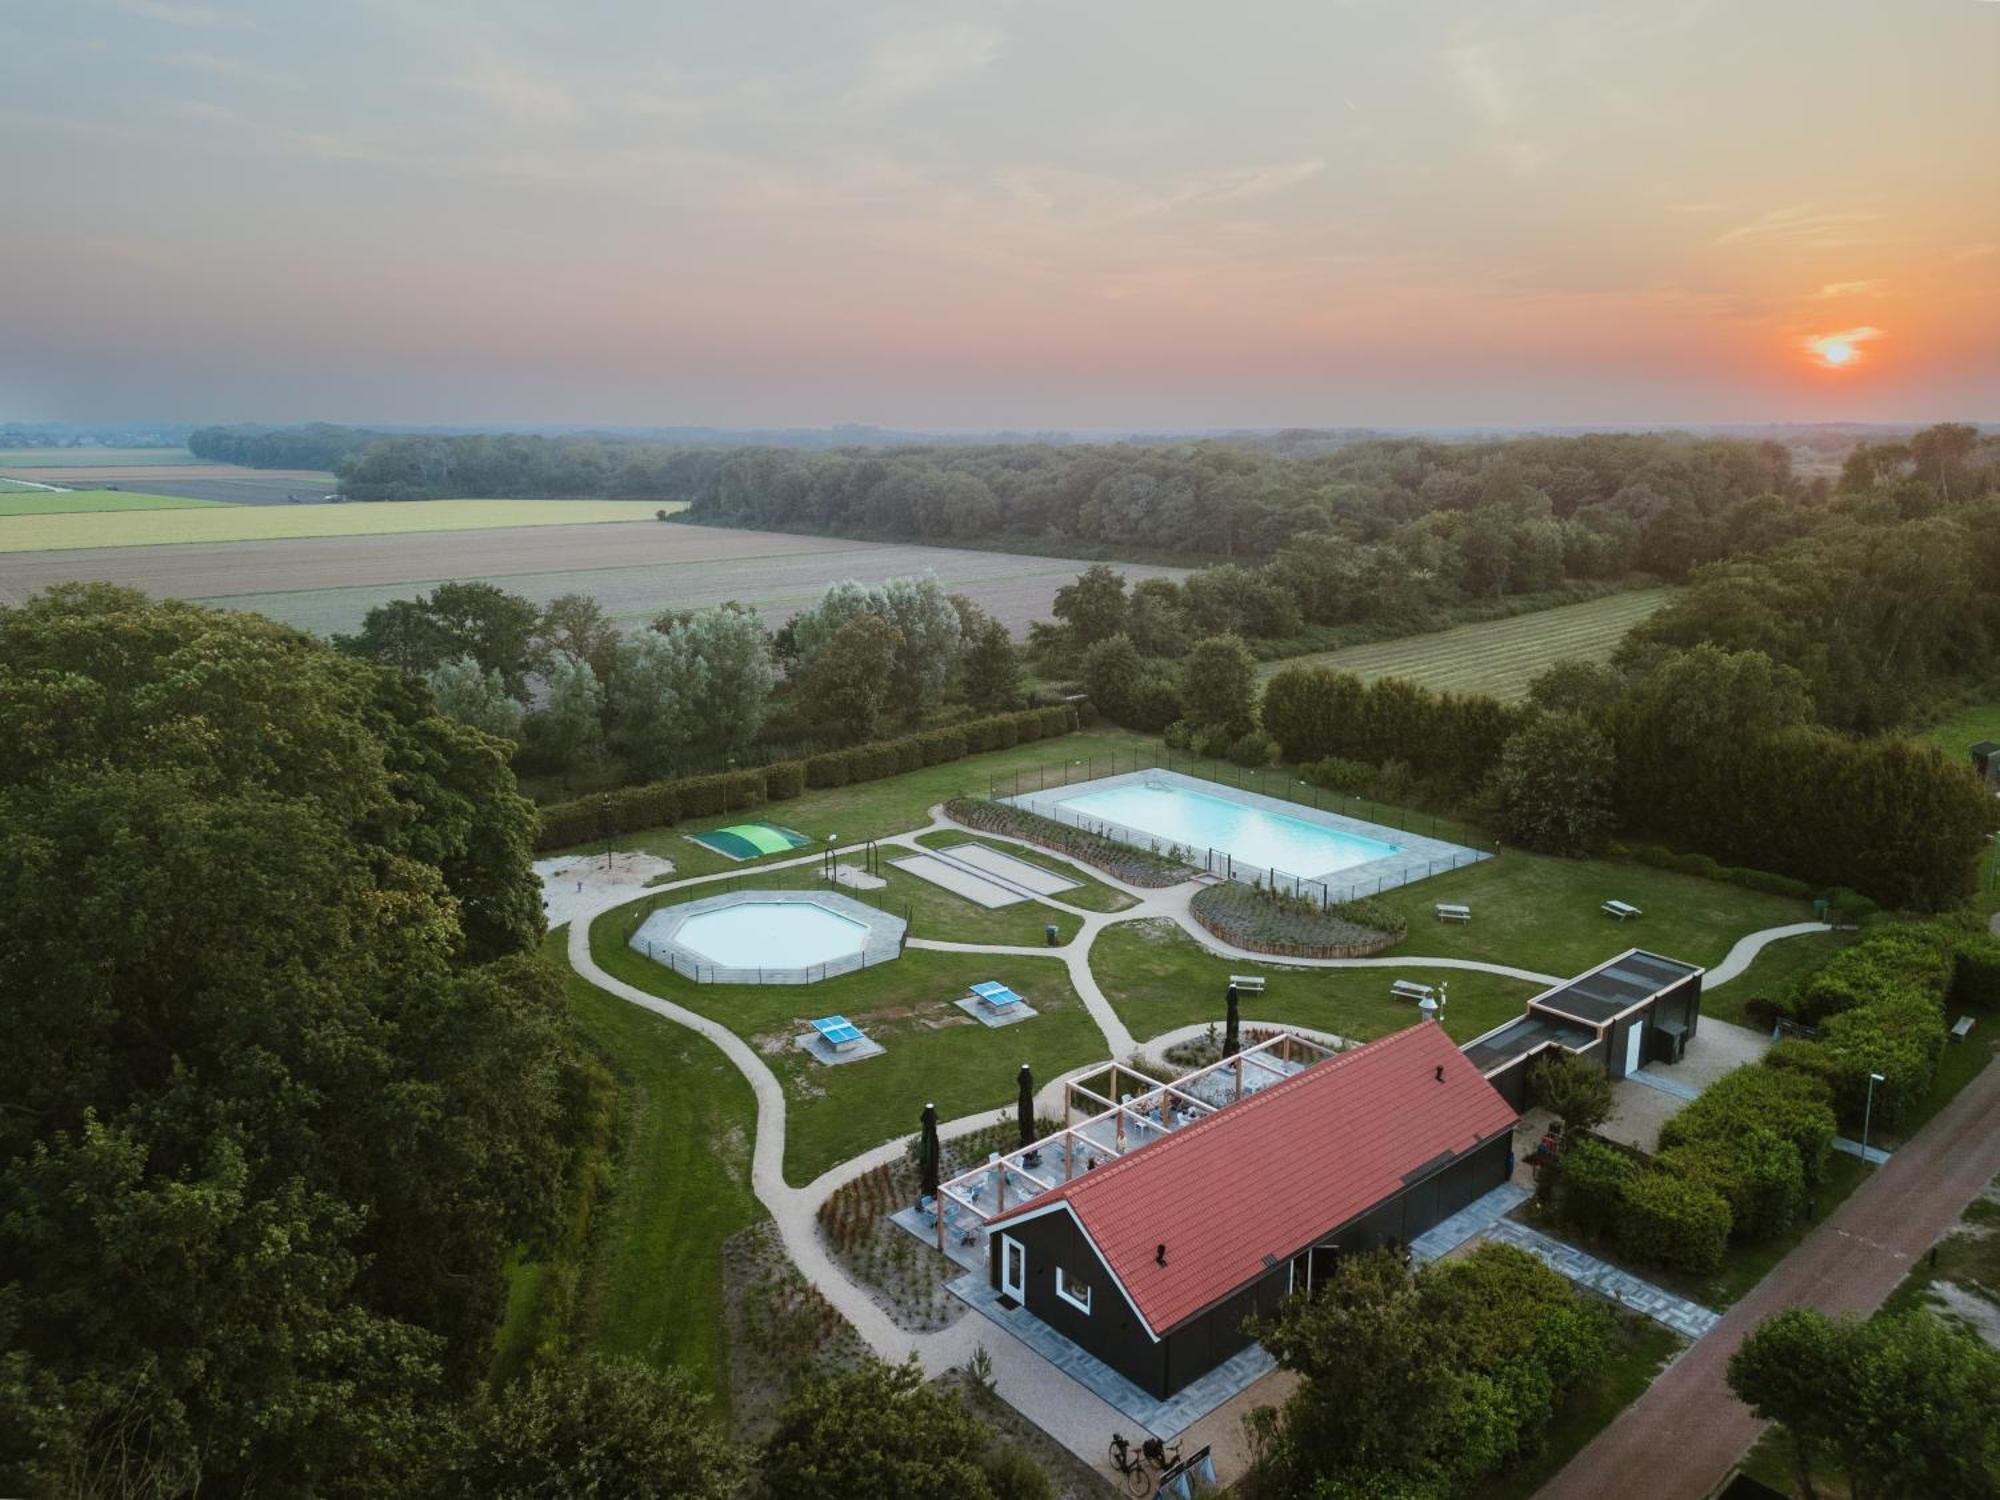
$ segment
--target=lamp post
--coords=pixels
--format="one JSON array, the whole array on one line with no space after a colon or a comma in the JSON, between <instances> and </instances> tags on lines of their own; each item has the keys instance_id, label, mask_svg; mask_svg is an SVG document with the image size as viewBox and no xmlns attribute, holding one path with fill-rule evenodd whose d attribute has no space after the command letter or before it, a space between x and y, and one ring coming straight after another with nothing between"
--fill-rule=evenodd
<instances>
[{"instance_id":1,"label":"lamp post","mask_svg":"<svg viewBox=\"0 0 2000 1500\"><path fill-rule=\"evenodd\" d=\"M1864 1127L1861 1138L1862 1158L1865 1165L1867 1157L1869 1129L1872 1117L1872 1097L1874 1086L1878 1083L1885 1081L1883 1074L1870 1072L1864 1114Z\"/></svg>"}]
</instances>

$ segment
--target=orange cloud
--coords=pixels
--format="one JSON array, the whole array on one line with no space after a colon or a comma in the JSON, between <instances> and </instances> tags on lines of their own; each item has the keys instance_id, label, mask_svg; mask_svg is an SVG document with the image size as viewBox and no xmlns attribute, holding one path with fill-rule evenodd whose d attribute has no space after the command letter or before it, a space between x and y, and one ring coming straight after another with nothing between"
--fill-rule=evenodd
<instances>
[{"instance_id":1,"label":"orange cloud","mask_svg":"<svg viewBox=\"0 0 2000 1500\"><path fill-rule=\"evenodd\" d=\"M1870 326L1862 326L1834 332L1808 335L1802 341L1804 349L1822 368L1843 370L1861 362L1863 345L1883 336L1883 330Z\"/></svg>"}]
</instances>

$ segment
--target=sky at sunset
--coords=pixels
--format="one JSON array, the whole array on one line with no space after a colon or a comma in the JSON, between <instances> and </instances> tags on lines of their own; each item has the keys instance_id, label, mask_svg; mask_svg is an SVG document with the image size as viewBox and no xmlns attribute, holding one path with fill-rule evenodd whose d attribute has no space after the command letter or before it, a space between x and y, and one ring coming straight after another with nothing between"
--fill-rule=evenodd
<instances>
[{"instance_id":1,"label":"sky at sunset","mask_svg":"<svg viewBox=\"0 0 2000 1500\"><path fill-rule=\"evenodd\" d=\"M772 5L751 0L0 0L0 420L510 421L991 429L2000 419L2000 4L1987 0L1719 0L1715 3L1095 0Z\"/></svg>"}]
</instances>

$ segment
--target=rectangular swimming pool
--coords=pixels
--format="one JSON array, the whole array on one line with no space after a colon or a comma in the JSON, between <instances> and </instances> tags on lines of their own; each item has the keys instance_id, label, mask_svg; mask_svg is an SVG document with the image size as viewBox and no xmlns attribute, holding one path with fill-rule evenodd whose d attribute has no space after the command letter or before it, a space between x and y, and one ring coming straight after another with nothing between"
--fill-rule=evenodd
<instances>
[{"instance_id":1,"label":"rectangular swimming pool","mask_svg":"<svg viewBox=\"0 0 2000 1500\"><path fill-rule=\"evenodd\" d=\"M1486 853L1415 833L1389 829L1326 809L1307 807L1259 793L1156 768L1017 795L1005 800L1066 824L1088 828L1124 843L1167 853L1176 848L1196 868L1246 881L1283 877L1274 883L1327 901L1378 893L1489 857Z\"/></svg>"},{"instance_id":2,"label":"rectangular swimming pool","mask_svg":"<svg viewBox=\"0 0 2000 1500\"><path fill-rule=\"evenodd\" d=\"M1118 825L1193 851L1218 850L1244 863L1316 880L1399 853L1401 846L1247 805L1173 783L1138 782L1060 799L1060 805L1080 818Z\"/></svg>"}]
</instances>

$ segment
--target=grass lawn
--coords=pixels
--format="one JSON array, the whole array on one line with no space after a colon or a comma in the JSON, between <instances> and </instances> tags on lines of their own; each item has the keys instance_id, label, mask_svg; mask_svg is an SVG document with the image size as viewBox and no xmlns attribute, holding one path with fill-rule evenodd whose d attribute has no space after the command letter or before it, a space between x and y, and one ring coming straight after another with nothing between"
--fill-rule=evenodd
<instances>
[{"instance_id":1,"label":"grass lawn","mask_svg":"<svg viewBox=\"0 0 2000 1500\"><path fill-rule=\"evenodd\" d=\"M1246 1019L1296 1024L1364 1040L1402 1029L1420 1019L1413 1004L1390 998L1389 983L1398 977L1450 982L1445 1027L1456 1040L1465 1041L1517 1014L1536 985L1472 971L1408 969L1300 969L1210 956L1180 927L1159 919L1118 924L1101 933L1091 950L1092 973L1133 1034L1143 1040L1186 1025L1223 1019L1225 990L1230 973L1261 974L1269 980L1265 994L1242 998Z\"/></svg>"},{"instance_id":2,"label":"grass lawn","mask_svg":"<svg viewBox=\"0 0 2000 1500\"><path fill-rule=\"evenodd\" d=\"M460 499L451 500L274 506L219 505L186 509L107 513L36 515L9 518L0 529L0 552L98 547L288 539L652 520L658 506L651 502L574 500L561 501Z\"/></svg>"},{"instance_id":3,"label":"grass lawn","mask_svg":"<svg viewBox=\"0 0 2000 1500\"><path fill-rule=\"evenodd\" d=\"M1831 960L1833 956L1854 942L1859 934L1850 930L1804 935L1775 942L1763 949L1745 972L1719 989L1705 990L1702 999L1702 1013L1740 1025L1748 1024L1746 1008L1751 1000L1780 998Z\"/></svg>"},{"instance_id":4,"label":"grass lawn","mask_svg":"<svg viewBox=\"0 0 2000 1500\"><path fill-rule=\"evenodd\" d=\"M1632 1402L1636 1400L1684 1344L1676 1335L1653 1320L1621 1311L1614 1312L1615 1323L1606 1360L1573 1390L1554 1415L1540 1450L1532 1457L1481 1483L1477 1490L1480 1500L1528 1500Z\"/></svg>"},{"instance_id":5,"label":"grass lawn","mask_svg":"<svg viewBox=\"0 0 2000 1500\"><path fill-rule=\"evenodd\" d=\"M719 1050L695 1034L602 991L572 972L566 977L572 1015L618 1080L621 1126L613 1182L589 1242L578 1292L578 1336L589 1348L684 1368L727 1409L729 1381L722 1287L722 1244L731 1236L765 1216L749 1185L756 1102L750 1086ZM545 1268L527 1266L516 1271L516 1294L524 1279L547 1275ZM551 936L559 963L562 938Z\"/></svg>"},{"instance_id":6,"label":"grass lawn","mask_svg":"<svg viewBox=\"0 0 2000 1500\"><path fill-rule=\"evenodd\" d=\"M0 519L23 516L56 515L157 510L230 509L224 502L206 499L157 495L119 490L17 490L10 488L0 494Z\"/></svg>"},{"instance_id":7,"label":"grass lawn","mask_svg":"<svg viewBox=\"0 0 2000 1500\"><path fill-rule=\"evenodd\" d=\"M956 830L942 830L919 836L918 842L928 848L947 849L970 843L981 845L1077 882L1074 888L1059 893L1053 898L1074 906L1095 912L1119 912L1138 904L1136 899L1085 874L1077 867L1043 852Z\"/></svg>"},{"instance_id":8,"label":"grass lawn","mask_svg":"<svg viewBox=\"0 0 2000 1500\"><path fill-rule=\"evenodd\" d=\"M1937 745L1956 758L1964 760L1972 744L1984 740L2000 742L2000 699L1964 708L1949 718L1922 732L1922 737Z\"/></svg>"},{"instance_id":9,"label":"grass lawn","mask_svg":"<svg viewBox=\"0 0 2000 1500\"><path fill-rule=\"evenodd\" d=\"M2000 1181L1987 1187L1985 1194L1968 1205L1958 1226L1935 1245L1935 1259L1928 1255L1921 1259L1884 1305L1884 1312L1901 1313L1924 1307L1949 1314L1949 1303L1931 1297L1931 1288L1939 1281L1949 1281L1962 1291L1978 1297L2000 1314L2000 1195Z\"/></svg>"},{"instance_id":10,"label":"grass lawn","mask_svg":"<svg viewBox=\"0 0 2000 1500\"><path fill-rule=\"evenodd\" d=\"M627 982L717 1020L756 1046L786 1090L788 1113L785 1167L788 1181L803 1185L830 1167L887 1140L915 1132L924 1102L936 1102L942 1119L1012 1107L1017 1069L1026 1060L1042 1081L1104 1055L1103 1039L1069 984L1064 967L1048 959L910 950L900 959L809 986L696 985L629 948L622 939L631 906L600 917L592 930L592 952L603 968ZM885 1055L842 1066L824 1066L792 1046L811 1018L843 1013L887 1049ZM1019 991L1042 1014L1007 1028L989 1028L970 1019L952 1003L981 979L996 979Z\"/></svg>"},{"instance_id":11,"label":"grass lawn","mask_svg":"<svg viewBox=\"0 0 2000 1500\"><path fill-rule=\"evenodd\" d=\"M1666 604L1672 591L1655 589L1612 594L1603 598L1502 619L1468 624L1437 632L1360 645L1266 664L1261 670L1265 676L1291 665L1324 666L1356 673L1366 680L1398 676L1435 690L1485 693L1509 702L1524 697L1530 679L1556 661L1568 659L1606 662L1628 631Z\"/></svg>"},{"instance_id":12,"label":"grass lawn","mask_svg":"<svg viewBox=\"0 0 2000 1500\"><path fill-rule=\"evenodd\" d=\"M1568 978L1635 945L1706 967L1721 961L1737 938L1756 930L1811 919L1810 904L1624 860L1564 859L1509 850L1492 860L1438 875L1378 898L1407 916L1411 935L1397 950L1495 961ZM1470 923L1438 923L1432 906L1439 901L1467 904L1475 913ZM1621 922L1599 909L1609 897L1639 906L1644 915Z\"/></svg>"}]
</instances>

